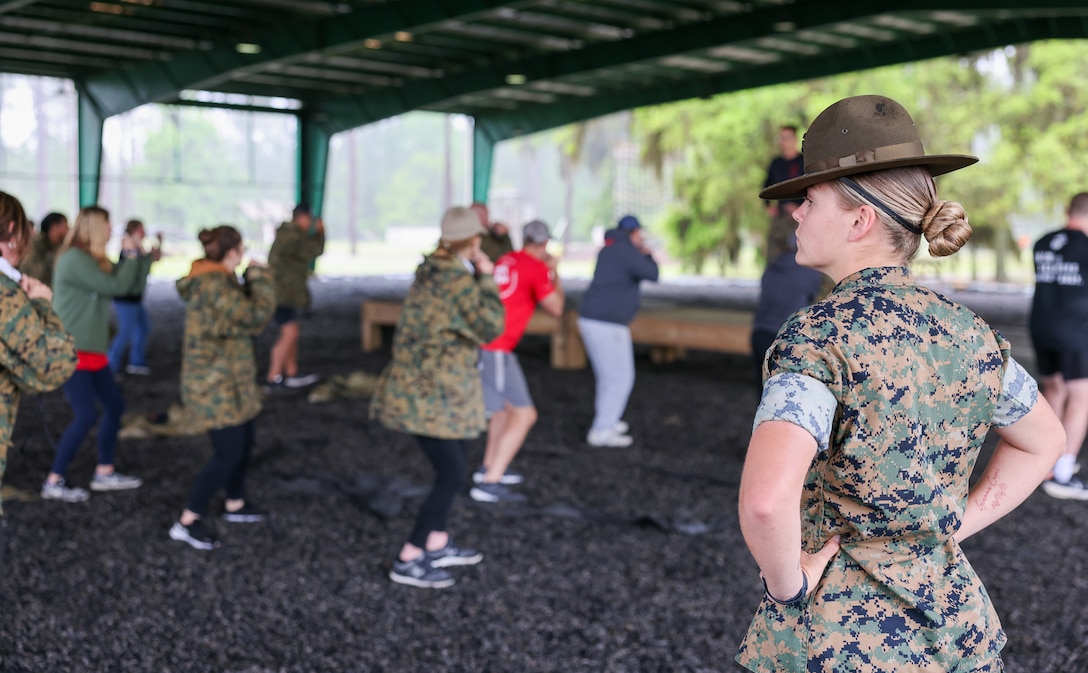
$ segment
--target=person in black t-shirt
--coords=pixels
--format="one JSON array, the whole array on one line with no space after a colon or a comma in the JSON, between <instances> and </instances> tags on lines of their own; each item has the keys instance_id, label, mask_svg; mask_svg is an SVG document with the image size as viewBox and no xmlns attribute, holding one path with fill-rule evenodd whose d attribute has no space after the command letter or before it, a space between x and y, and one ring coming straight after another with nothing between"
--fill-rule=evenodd
<instances>
[{"instance_id":1,"label":"person in black t-shirt","mask_svg":"<svg viewBox=\"0 0 1088 673\"><path fill-rule=\"evenodd\" d=\"M768 266L783 252L789 249L797 224L793 219L793 212L802 204L801 198L792 200L766 201L767 211L771 219L768 234L765 260ZM785 125L779 129L777 141L781 154L770 163L763 187L765 189L774 184L804 175L804 162L797 145L797 126Z\"/></svg>"},{"instance_id":2,"label":"person in black t-shirt","mask_svg":"<svg viewBox=\"0 0 1088 673\"><path fill-rule=\"evenodd\" d=\"M1061 419L1066 433L1066 451L1055 465L1052 478L1042 484L1044 491L1055 498L1088 500L1088 486L1075 477L1077 456L1088 431L1088 193L1079 193L1071 200L1065 227L1044 235L1034 246L1036 282L1029 325L1044 396Z\"/></svg>"}]
</instances>

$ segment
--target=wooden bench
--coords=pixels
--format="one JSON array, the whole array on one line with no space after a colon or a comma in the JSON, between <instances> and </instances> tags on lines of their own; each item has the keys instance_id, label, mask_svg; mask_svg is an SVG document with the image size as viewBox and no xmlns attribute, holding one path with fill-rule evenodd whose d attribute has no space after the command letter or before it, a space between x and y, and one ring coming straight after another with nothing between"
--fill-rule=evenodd
<instances>
[{"instance_id":1,"label":"wooden bench","mask_svg":"<svg viewBox=\"0 0 1088 673\"><path fill-rule=\"evenodd\" d=\"M725 309L686 307L648 307L641 310L630 326L633 343L651 346L651 357L654 362L671 362L683 357L688 348L746 355L750 354L751 312ZM587 359L577 326L577 313L573 310L566 310L560 319L538 310L533 316L525 333L551 337L551 363L554 368L572 370L586 368ZM365 300L361 306L362 350L367 353L378 349L382 346L382 327L397 325L403 303L395 300Z\"/></svg>"},{"instance_id":2,"label":"wooden bench","mask_svg":"<svg viewBox=\"0 0 1088 673\"><path fill-rule=\"evenodd\" d=\"M526 330L526 334L551 336L551 365L557 369L581 369L587 366L586 355L578 334L575 311L567 311L559 319L538 309L531 318ZM402 302L389 300L364 300L361 307L361 328L362 350L367 353L379 349L382 344L382 327L397 325L402 309Z\"/></svg>"},{"instance_id":3,"label":"wooden bench","mask_svg":"<svg viewBox=\"0 0 1088 673\"><path fill-rule=\"evenodd\" d=\"M751 353L750 339L752 326L752 313L748 311L693 307L653 307L642 309L630 325L633 343L651 346L651 359L655 362L671 362L683 357L686 348L746 355Z\"/></svg>"}]
</instances>

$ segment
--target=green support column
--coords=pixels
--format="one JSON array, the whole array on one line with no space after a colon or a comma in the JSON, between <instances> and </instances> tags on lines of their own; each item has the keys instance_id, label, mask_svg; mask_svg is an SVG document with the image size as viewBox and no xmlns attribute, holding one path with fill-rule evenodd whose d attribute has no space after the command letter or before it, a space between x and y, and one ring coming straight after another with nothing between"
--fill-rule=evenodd
<instances>
[{"instance_id":1,"label":"green support column","mask_svg":"<svg viewBox=\"0 0 1088 673\"><path fill-rule=\"evenodd\" d=\"M490 125L483 120L475 118L473 129L473 201L486 204L489 191L495 145L501 138L497 137Z\"/></svg>"},{"instance_id":2,"label":"green support column","mask_svg":"<svg viewBox=\"0 0 1088 673\"><path fill-rule=\"evenodd\" d=\"M331 136L324 124L312 114L303 113L298 116L298 135L296 165L297 169L297 202L310 204L315 216L321 216L326 182L329 148Z\"/></svg>"},{"instance_id":3,"label":"green support column","mask_svg":"<svg viewBox=\"0 0 1088 673\"><path fill-rule=\"evenodd\" d=\"M80 207L94 205L98 202L99 188L101 173L102 145L104 118L95 102L90 97L82 86L77 86L78 121L77 125L78 141L78 187Z\"/></svg>"}]
</instances>

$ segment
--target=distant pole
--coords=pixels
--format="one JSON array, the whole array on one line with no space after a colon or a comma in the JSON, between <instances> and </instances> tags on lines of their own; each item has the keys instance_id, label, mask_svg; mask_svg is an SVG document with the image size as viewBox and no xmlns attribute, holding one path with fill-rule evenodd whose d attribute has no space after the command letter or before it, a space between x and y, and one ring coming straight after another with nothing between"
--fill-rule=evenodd
<instances>
[{"instance_id":1,"label":"distant pole","mask_svg":"<svg viewBox=\"0 0 1088 673\"><path fill-rule=\"evenodd\" d=\"M357 236L357 187L358 183L357 170L357 151L358 129L354 128L347 132L348 160L348 204L347 213L350 254L353 258L356 254Z\"/></svg>"},{"instance_id":2,"label":"distant pole","mask_svg":"<svg viewBox=\"0 0 1088 673\"><path fill-rule=\"evenodd\" d=\"M562 233L562 239L564 254L566 254L572 239L573 219L573 201L576 182L575 181L576 164L570 156L564 153L561 160L565 169L564 174L565 179L564 200L564 218L566 221L566 225Z\"/></svg>"},{"instance_id":3,"label":"distant pole","mask_svg":"<svg viewBox=\"0 0 1088 673\"><path fill-rule=\"evenodd\" d=\"M38 76L34 81L33 91L36 129L37 153L37 169L36 173L37 191L37 213L31 216L33 218L40 217L45 213L49 212L49 198L48 169L49 171L47 120L44 102L45 102L44 79Z\"/></svg>"},{"instance_id":4,"label":"distant pole","mask_svg":"<svg viewBox=\"0 0 1088 673\"><path fill-rule=\"evenodd\" d=\"M2 115L4 94L6 83L4 74L0 74L0 128L2 128L3 119ZM6 159L7 153L3 145L2 134L0 134L0 175L4 174L6 167Z\"/></svg>"},{"instance_id":5,"label":"distant pole","mask_svg":"<svg viewBox=\"0 0 1088 673\"><path fill-rule=\"evenodd\" d=\"M461 198L461 202L468 204L473 201L473 172L474 168L473 149L473 120L469 117L465 116L461 118L464 122L464 132L462 136L464 151L463 162L464 160L464 178Z\"/></svg>"},{"instance_id":6,"label":"distant pole","mask_svg":"<svg viewBox=\"0 0 1088 673\"><path fill-rule=\"evenodd\" d=\"M452 168L450 116L444 114L443 121L444 163L444 186L443 193L442 212L444 212L452 206L453 202Z\"/></svg>"}]
</instances>

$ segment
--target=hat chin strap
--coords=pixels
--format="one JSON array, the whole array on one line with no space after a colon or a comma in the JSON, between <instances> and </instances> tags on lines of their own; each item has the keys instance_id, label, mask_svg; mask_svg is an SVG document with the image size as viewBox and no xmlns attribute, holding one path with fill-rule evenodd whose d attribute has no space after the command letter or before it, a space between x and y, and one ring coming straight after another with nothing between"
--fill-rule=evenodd
<instances>
[{"instance_id":1,"label":"hat chin strap","mask_svg":"<svg viewBox=\"0 0 1088 673\"><path fill-rule=\"evenodd\" d=\"M863 198L867 200L909 231L916 235L922 235L924 230L907 220L882 201L855 181L848 177L843 176L838 178L839 181L846 185Z\"/></svg>"}]
</instances>

